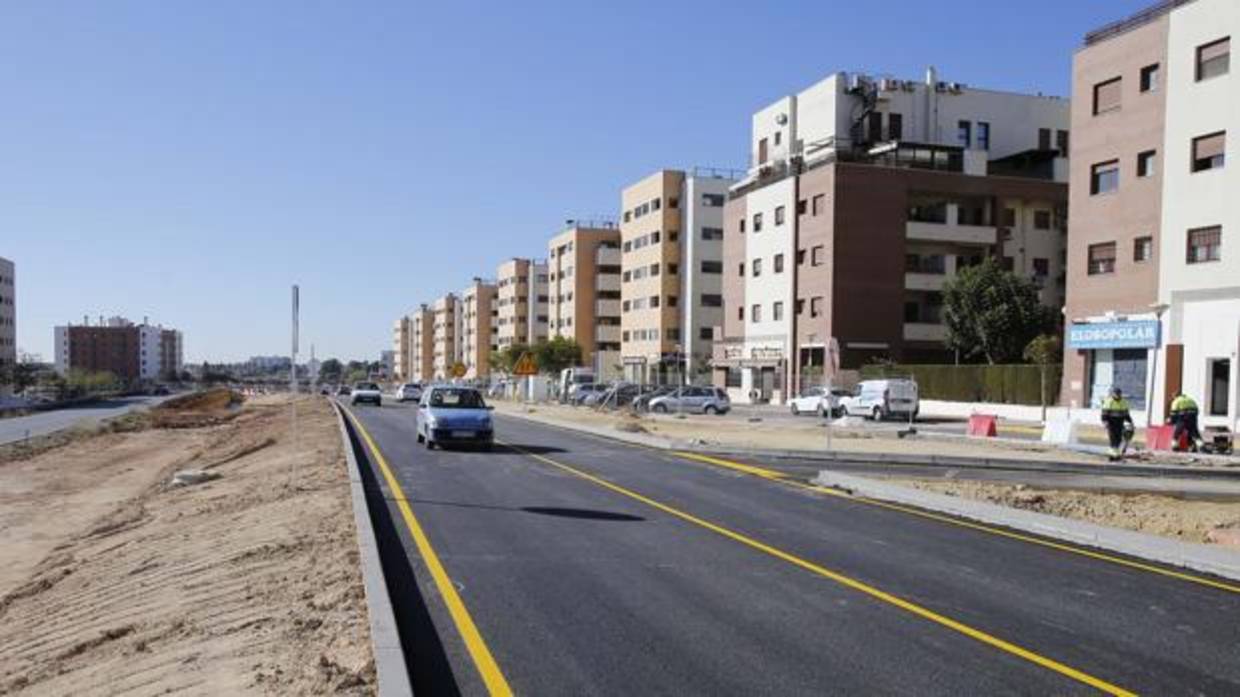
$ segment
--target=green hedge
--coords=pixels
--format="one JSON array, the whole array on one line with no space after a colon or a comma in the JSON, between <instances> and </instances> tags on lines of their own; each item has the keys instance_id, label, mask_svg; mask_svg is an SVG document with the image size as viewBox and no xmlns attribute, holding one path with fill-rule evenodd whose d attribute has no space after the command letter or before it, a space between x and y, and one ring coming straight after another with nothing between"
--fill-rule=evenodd
<instances>
[{"instance_id":1,"label":"green hedge","mask_svg":"<svg viewBox=\"0 0 1240 697\"><path fill-rule=\"evenodd\" d=\"M875 379L887 377L912 377L918 382L920 398L951 401L1033 405L1041 405L1041 370L1035 365L873 365L862 368L862 379ZM1062 370L1060 364L1047 367L1047 403L1052 404L1057 402Z\"/></svg>"}]
</instances>

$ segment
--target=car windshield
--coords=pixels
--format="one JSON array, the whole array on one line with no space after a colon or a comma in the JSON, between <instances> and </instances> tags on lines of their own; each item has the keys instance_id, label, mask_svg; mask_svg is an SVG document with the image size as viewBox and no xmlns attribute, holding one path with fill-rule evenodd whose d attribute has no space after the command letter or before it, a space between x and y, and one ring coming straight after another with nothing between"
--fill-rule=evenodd
<instances>
[{"instance_id":1,"label":"car windshield","mask_svg":"<svg viewBox=\"0 0 1240 697\"><path fill-rule=\"evenodd\" d=\"M407 384L403 386L403 389L410 390L414 389L418 389L417 385L411 384Z\"/></svg>"},{"instance_id":2,"label":"car windshield","mask_svg":"<svg viewBox=\"0 0 1240 697\"><path fill-rule=\"evenodd\" d=\"M361 390L380 390L376 383L357 383L354 389Z\"/></svg>"},{"instance_id":3,"label":"car windshield","mask_svg":"<svg viewBox=\"0 0 1240 697\"><path fill-rule=\"evenodd\" d=\"M486 409L481 393L473 389L450 389L438 389L432 392L430 399L430 406L435 407L462 409Z\"/></svg>"}]
</instances>

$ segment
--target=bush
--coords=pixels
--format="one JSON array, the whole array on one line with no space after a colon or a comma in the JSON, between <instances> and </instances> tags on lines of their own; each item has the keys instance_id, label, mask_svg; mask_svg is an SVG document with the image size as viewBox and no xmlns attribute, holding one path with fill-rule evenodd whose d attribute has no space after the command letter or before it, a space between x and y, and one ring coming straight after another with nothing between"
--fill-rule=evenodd
<instances>
[{"instance_id":1,"label":"bush","mask_svg":"<svg viewBox=\"0 0 1240 697\"><path fill-rule=\"evenodd\" d=\"M911 377L918 383L920 398L935 400L1030 405L1041 405L1041 367L1034 365L872 365L861 369L862 379L877 379L887 377ZM1062 370L1058 364L1047 367L1048 399L1050 403L1056 403Z\"/></svg>"}]
</instances>

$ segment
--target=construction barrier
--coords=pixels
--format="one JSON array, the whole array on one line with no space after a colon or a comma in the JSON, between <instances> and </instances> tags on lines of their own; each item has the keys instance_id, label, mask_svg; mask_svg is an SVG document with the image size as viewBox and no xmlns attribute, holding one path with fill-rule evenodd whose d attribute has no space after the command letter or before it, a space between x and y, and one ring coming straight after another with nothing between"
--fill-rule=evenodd
<instances>
[{"instance_id":1,"label":"construction barrier","mask_svg":"<svg viewBox=\"0 0 1240 697\"><path fill-rule=\"evenodd\" d=\"M1051 419L1046 422L1041 439L1043 443L1058 445L1076 445L1079 441L1079 422L1073 419Z\"/></svg>"},{"instance_id":2,"label":"construction barrier","mask_svg":"<svg viewBox=\"0 0 1240 697\"><path fill-rule=\"evenodd\" d=\"M967 435L973 437L997 437L997 418L995 415L975 414L969 418Z\"/></svg>"},{"instance_id":3,"label":"construction barrier","mask_svg":"<svg viewBox=\"0 0 1240 697\"><path fill-rule=\"evenodd\" d=\"M1158 425L1146 429L1146 446L1149 450L1160 451L1169 451L1173 450L1174 438L1174 425Z\"/></svg>"}]
</instances>

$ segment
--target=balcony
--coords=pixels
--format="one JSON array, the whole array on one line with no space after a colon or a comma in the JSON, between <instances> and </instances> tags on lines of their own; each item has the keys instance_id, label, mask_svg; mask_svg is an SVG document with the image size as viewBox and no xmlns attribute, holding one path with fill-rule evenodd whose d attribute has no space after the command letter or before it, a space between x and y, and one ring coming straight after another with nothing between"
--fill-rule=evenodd
<instances>
[{"instance_id":1,"label":"balcony","mask_svg":"<svg viewBox=\"0 0 1240 697\"><path fill-rule=\"evenodd\" d=\"M596 277L595 289L599 291L621 291L621 278L619 274L601 274Z\"/></svg>"},{"instance_id":2,"label":"balcony","mask_svg":"<svg viewBox=\"0 0 1240 697\"><path fill-rule=\"evenodd\" d=\"M595 338L597 342L604 343L619 343L621 340L621 327L617 325L596 325Z\"/></svg>"},{"instance_id":3,"label":"balcony","mask_svg":"<svg viewBox=\"0 0 1240 697\"><path fill-rule=\"evenodd\" d=\"M965 225L950 223L944 223L909 221L906 225L906 237L911 240L938 242L948 242L975 245L992 245L997 243L997 228L992 226Z\"/></svg>"},{"instance_id":4,"label":"balcony","mask_svg":"<svg viewBox=\"0 0 1240 697\"><path fill-rule=\"evenodd\" d=\"M621 265L621 249L618 247L599 247L596 252L596 263L599 265L613 265L617 266Z\"/></svg>"},{"instance_id":5,"label":"balcony","mask_svg":"<svg viewBox=\"0 0 1240 697\"><path fill-rule=\"evenodd\" d=\"M597 316L604 317L619 317L621 314L621 301L616 299L601 299L596 301L595 311Z\"/></svg>"},{"instance_id":6,"label":"balcony","mask_svg":"<svg viewBox=\"0 0 1240 697\"><path fill-rule=\"evenodd\" d=\"M945 274L938 273L905 272L905 290L942 292L945 283L949 276Z\"/></svg>"},{"instance_id":7,"label":"balcony","mask_svg":"<svg viewBox=\"0 0 1240 697\"><path fill-rule=\"evenodd\" d=\"M903 326L903 340L910 341L943 343L947 337L947 330L946 326L941 324L921 323L905 323Z\"/></svg>"}]
</instances>

